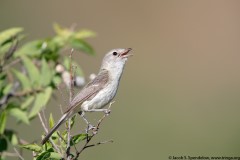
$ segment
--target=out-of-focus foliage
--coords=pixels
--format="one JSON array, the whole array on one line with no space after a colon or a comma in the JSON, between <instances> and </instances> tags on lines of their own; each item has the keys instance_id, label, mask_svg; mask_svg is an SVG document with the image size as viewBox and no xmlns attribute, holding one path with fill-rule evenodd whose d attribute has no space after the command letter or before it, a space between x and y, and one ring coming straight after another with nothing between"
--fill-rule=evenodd
<instances>
[{"instance_id":1,"label":"out-of-focus foliage","mask_svg":"<svg viewBox=\"0 0 240 160\"><path fill-rule=\"evenodd\" d=\"M58 153L49 141L42 146L39 145L35 143L22 145L20 147L24 148L28 150L32 151L37 155L35 156L37 160L54 159L62 159L65 152L62 154ZM51 136L53 141L53 142L57 144L59 143L61 144L57 146L61 146L62 150L66 149L67 145L66 146L67 138L67 132L66 130L61 133L59 132L61 131L57 131L59 135L58 136L56 132ZM74 147L77 144L85 140L89 137L89 135L85 133L80 133L82 134L78 134L71 137L70 146L70 147ZM54 121L51 113L50 115L49 122L49 126L51 129L54 125ZM74 123L74 117L71 122L71 125L75 124ZM71 154L73 158L74 157L77 155ZM67 122L66 125L68 125ZM62 136L59 136L60 135Z\"/></svg>"},{"instance_id":2,"label":"out-of-focus foliage","mask_svg":"<svg viewBox=\"0 0 240 160\"><path fill-rule=\"evenodd\" d=\"M23 28L16 27L0 32L0 145L0 153L7 151L10 145L20 145L20 138L15 130L6 126L9 116L15 117L18 123L23 123L28 125L37 115L42 108L47 105L54 91L63 80L62 74L70 69L68 58L61 55L63 49L70 48L92 55L94 51L90 44L87 43L85 39L91 37L95 36L95 33L89 30L83 30L73 31L72 29L64 28L54 23L54 28L56 35L48 38L34 40L26 43L21 46L18 44L25 36L23 32ZM30 144L28 145L22 145L23 148L29 149L38 153L36 159L41 159L52 158L59 159L62 157L55 152L48 144L43 147L41 147L36 144ZM82 77L83 73L78 64L74 61L74 65L78 67L76 76ZM83 135L74 136L74 144L82 140ZM50 128L55 124L51 115L49 122ZM60 70L55 67L60 65L63 68ZM4 159L3 154L0 154L0 159Z\"/></svg>"}]
</instances>

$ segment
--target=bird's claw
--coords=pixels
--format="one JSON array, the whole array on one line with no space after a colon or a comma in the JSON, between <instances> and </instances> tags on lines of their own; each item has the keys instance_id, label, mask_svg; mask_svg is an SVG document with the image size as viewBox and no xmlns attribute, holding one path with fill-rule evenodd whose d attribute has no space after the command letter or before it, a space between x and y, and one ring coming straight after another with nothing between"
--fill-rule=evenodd
<instances>
[{"instance_id":1,"label":"bird's claw","mask_svg":"<svg viewBox=\"0 0 240 160\"><path fill-rule=\"evenodd\" d=\"M111 110L109 109L105 109L107 110L104 110L105 115L108 116L111 112Z\"/></svg>"},{"instance_id":2,"label":"bird's claw","mask_svg":"<svg viewBox=\"0 0 240 160\"><path fill-rule=\"evenodd\" d=\"M87 131L94 130L97 128L93 125L92 125L89 123L86 130L86 134L87 133L89 132Z\"/></svg>"}]
</instances>

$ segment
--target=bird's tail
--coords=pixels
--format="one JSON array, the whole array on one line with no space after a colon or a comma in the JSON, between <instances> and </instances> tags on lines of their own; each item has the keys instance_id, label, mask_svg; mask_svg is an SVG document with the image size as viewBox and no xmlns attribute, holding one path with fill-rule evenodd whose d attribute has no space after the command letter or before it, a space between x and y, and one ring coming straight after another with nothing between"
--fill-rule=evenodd
<instances>
[{"instance_id":1,"label":"bird's tail","mask_svg":"<svg viewBox=\"0 0 240 160\"><path fill-rule=\"evenodd\" d=\"M69 117L69 112L68 112L64 114L61 118L54 126L48 133L41 142L42 145L46 143L47 141L51 136L59 127L60 125L66 121Z\"/></svg>"}]
</instances>

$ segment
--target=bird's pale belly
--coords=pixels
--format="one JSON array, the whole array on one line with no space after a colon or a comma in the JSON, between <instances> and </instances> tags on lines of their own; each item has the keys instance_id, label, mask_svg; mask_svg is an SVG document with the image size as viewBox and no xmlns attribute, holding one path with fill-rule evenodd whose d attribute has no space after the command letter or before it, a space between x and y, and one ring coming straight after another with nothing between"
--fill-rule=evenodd
<instances>
[{"instance_id":1,"label":"bird's pale belly","mask_svg":"<svg viewBox=\"0 0 240 160\"><path fill-rule=\"evenodd\" d=\"M107 105L109 103L110 103L112 99L113 99L116 94L117 88L116 90L117 86L116 88L112 83L112 85L108 85L105 89L101 90L93 99L89 101L85 101L81 106L81 109L84 111L88 111L92 109L100 109Z\"/></svg>"}]
</instances>

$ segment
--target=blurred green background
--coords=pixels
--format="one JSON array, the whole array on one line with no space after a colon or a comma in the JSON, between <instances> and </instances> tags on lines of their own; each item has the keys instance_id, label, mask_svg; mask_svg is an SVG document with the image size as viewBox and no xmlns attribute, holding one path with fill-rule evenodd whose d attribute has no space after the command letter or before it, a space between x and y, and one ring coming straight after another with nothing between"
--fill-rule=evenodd
<instances>
[{"instance_id":1,"label":"blurred green background","mask_svg":"<svg viewBox=\"0 0 240 160\"><path fill-rule=\"evenodd\" d=\"M35 1L29 0L20 1L6 0L1 0L0 7L0 31L15 26L23 27L28 35L28 40L44 38L53 34L52 24L56 22L64 26L69 26L76 24L78 28L87 28L97 32L98 36L89 40L97 52L97 56L90 56L83 54L75 54L77 61L81 64L86 76L92 73L97 73L103 56L108 51L113 48L133 48L134 57L130 58L127 64L111 114L105 121L95 142L108 139L113 139L114 143L92 148L85 151L82 159L113 159L117 160L128 159L166 159L170 156L240 156L240 122L239 118L240 108L240 65L239 61L240 55L240 0L166 0L130 1L126 0L116 1L107 0L99 1L80 1L76 0L68 1L50 0ZM8 124L17 128L24 139L33 140L39 139L43 130L36 118L31 125L16 125L13 118ZM59 103L63 104L61 96L53 99L51 105L45 112L54 112L55 119L60 118ZM30 160L30 153L23 155ZM94 117L95 112L89 116Z\"/></svg>"}]
</instances>

